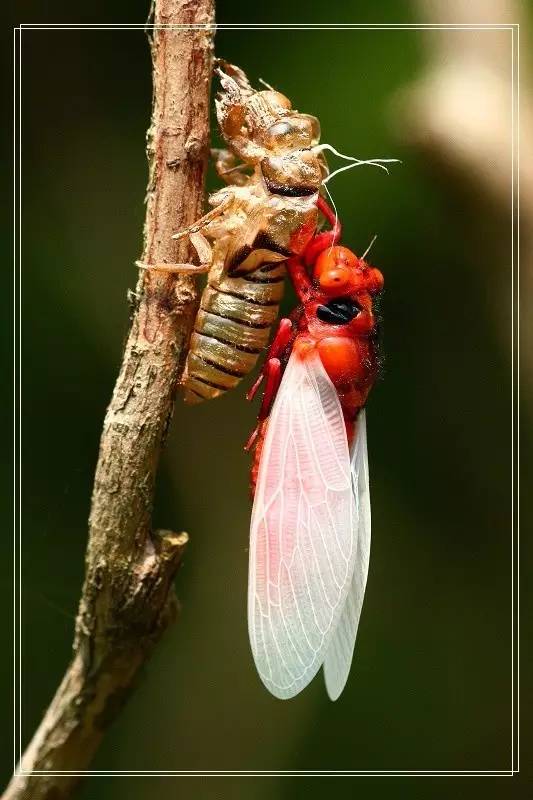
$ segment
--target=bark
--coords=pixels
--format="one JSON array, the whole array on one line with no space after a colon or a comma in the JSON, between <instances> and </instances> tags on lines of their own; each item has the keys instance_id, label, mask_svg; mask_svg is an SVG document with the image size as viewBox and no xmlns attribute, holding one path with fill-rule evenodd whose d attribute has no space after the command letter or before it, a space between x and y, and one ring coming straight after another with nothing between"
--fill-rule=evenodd
<instances>
[{"instance_id":1,"label":"bark","mask_svg":"<svg viewBox=\"0 0 533 800\"><path fill-rule=\"evenodd\" d=\"M69 797L79 778L75 775L58 776L55 772L86 770L105 732L127 698L146 659L177 610L172 584L188 535L150 529L156 472L170 417L198 300L192 279L141 270L134 299L131 326L116 386L105 418L93 490L85 577L76 625L73 658L51 704L26 751L4 796L5 800L58 800ZM190 261L188 244L170 239L173 233L193 222L202 213L204 180L209 144L209 94L212 66L214 0L156 0L152 47L154 93L151 124L148 134L149 179L142 262L159 264ZM168 25L211 25L210 29L170 29ZM52 774L30 775L41 770Z\"/></svg>"}]
</instances>

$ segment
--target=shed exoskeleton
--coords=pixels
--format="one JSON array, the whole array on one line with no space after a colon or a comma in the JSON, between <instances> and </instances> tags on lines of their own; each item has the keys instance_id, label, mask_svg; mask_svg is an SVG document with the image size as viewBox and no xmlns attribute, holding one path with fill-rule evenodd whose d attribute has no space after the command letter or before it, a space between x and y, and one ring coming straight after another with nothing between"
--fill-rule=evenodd
<instances>
[{"instance_id":1,"label":"shed exoskeleton","mask_svg":"<svg viewBox=\"0 0 533 800\"><path fill-rule=\"evenodd\" d=\"M221 89L215 101L218 123L228 149L214 151L216 170L227 185L209 196L210 211L190 227L176 234L176 238L188 236L199 254L200 266L183 266L183 271L208 273L206 287L203 291L182 381L187 402L192 403L215 397L236 386L251 370L267 344L284 289L285 261L289 256L301 253L317 229L319 189L328 172L324 154L315 149L320 137L319 122L315 117L295 111L286 97L273 89L253 90L243 70L219 60L216 70L221 82Z\"/></svg>"}]
</instances>

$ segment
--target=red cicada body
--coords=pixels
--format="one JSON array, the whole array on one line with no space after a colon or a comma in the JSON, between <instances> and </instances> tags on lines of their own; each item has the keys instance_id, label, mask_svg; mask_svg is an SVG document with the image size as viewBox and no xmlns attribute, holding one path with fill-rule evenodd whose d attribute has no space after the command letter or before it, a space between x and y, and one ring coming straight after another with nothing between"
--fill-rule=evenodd
<instances>
[{"instance_id":1,"label":"red cicada body","mask_svg":"<svg viewBox=\"0 0 533 800\"><path fill-rule=\"evenodd\" d=\"M288 270L301 304L289 319L282 320L261 375L251 395L264 377L265 392L257 426L247 445L255 448L252 478L254 501L251 525L248 614L251 647L259 675L270 692L281 699L298 695L323 665L327 692L333 701L341 694L349 673L368 574L371 523L366 431L365 402L377 375L376 328L372 301L383 285L382 273L338 244L341 229L336 223L333 230L314 236L302 256L289 259ZM323 200L318 202L322 212L332 217Z\"/></svg>"}]
</instances>

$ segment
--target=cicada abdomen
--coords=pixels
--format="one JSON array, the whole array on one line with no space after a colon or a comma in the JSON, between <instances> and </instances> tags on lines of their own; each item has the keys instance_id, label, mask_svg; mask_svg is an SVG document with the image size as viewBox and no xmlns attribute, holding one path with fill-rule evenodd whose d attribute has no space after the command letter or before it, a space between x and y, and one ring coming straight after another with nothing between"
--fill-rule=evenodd
<instances>
[{"instance_id":1,"label":"cicada abdomen","mask_svg":"<svg viewBox=\"0 0 533 800\"><path fill-rule=\"evenodd\" d=\"M314 151L320 136L318 119L292 109L290 100L274 90L257 91L252 88L245 74L235 66L219 62L218 71L222 86L215 102L220 129L229 149L216 151L216 169L227 185L210 196L209 202L213 209L195 224L176 236L189 235L208 274L206 287L202 294L182 382L187 402L194 403L215 397L236 386L252 369L267 344L283 293L286 258L302 252L317 228L319 191L328 168L320 150Z\"/></svg>"},{"instance_id":2,"label":"cicada abdomen","mask_svg":"<svg viewBox=\"0 0 533 800\"><path fill-rule=\"evenodd\" d=\"M242 378L252 370L259 356L268 344L271 328L278 314L278 307L283 293L285 274L285 263L280 261L267 270L262 266L242 278L225 275L220 281L211 281L202 293L201 304L192 334L184 378L185 398L188 402L197 402L217 396L237 385Z\"/></svg>"}]
</instances>

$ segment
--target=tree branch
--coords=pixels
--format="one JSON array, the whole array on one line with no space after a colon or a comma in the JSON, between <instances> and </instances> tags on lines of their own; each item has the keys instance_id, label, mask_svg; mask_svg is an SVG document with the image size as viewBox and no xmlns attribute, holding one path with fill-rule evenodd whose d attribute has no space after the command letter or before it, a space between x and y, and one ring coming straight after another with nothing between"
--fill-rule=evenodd
<instances>
[{"instance_id":1,"label":"tree branch","mask_svg":"<svg viewBox=\"0 0 533 800\"><path fill-rule=\"evenodd\" d=\"M150 523L157 467L172 413L174 398L198 301L192 280L143 270L138 281L130 331L117 383L105 418L93 490L85 578L79 608L72 661L5 794L3 800L60 800L69 796L79 778L72 775L27 775L33 771L80 771L87 768L105 732L127 698L141 666L175 613L177 603L171 586L188 536L167 531L152 532ZM209 142L209 91L212 68L213 30L172 30L160 26L212 24L214 19L213 0L156 0L152 50L154 95L147 149L150 169L142 262L149 263L187 262L191 255L185 242L171 240L171 234L193 222L202 213L203 189Z\"/></svg>"}]
</instances>

